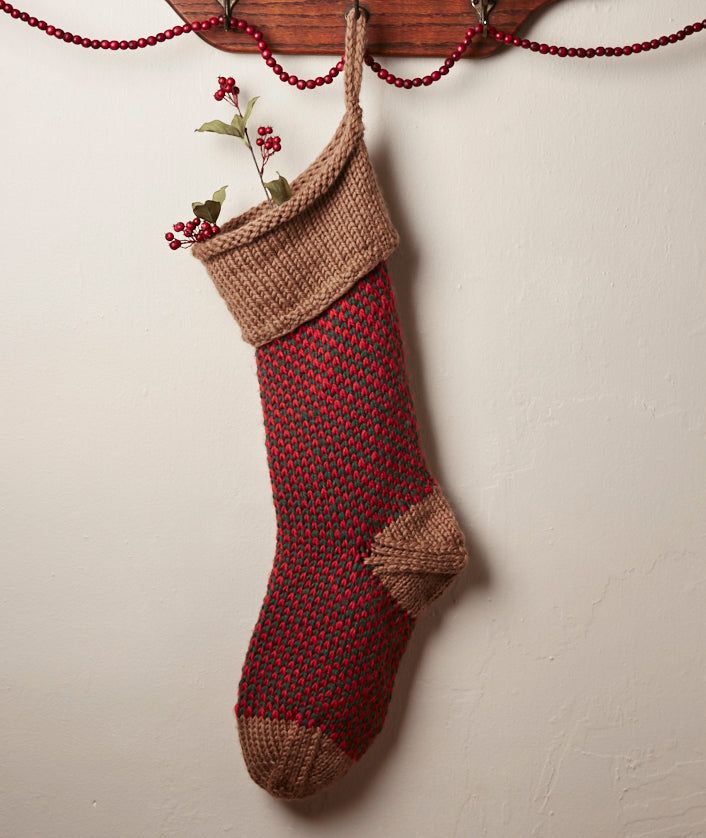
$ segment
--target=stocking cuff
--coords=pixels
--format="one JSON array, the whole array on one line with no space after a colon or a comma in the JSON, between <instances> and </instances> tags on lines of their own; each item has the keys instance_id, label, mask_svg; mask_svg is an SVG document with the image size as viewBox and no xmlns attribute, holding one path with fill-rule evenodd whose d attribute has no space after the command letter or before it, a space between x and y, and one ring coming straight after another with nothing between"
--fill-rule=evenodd
<instances>
[{"instance_id":1,"label":"stocking cuff","mask_svg":"<svg viewBox=\"0 0 706 838\"><path fill-rule=\"evenodd\" d=\"M257 347L285 334L324 311L352 285L390 255L399 244L399 236L392 223L366 148L359 94L366 41L366 17L352 7L347 11L344 80L346 110L332 138L313 163L292 181L292 197L278 206L265 201L227 222L216 237L193 247L192 253L204 263L217 288L238 323L245 340Z\"/></svg>"},{"instance_id":2,"label":"stocking cuff","mask_svg":"<svg viewBox=\"0 0 706 838\"><path fill-rule=\"evenodd\" d=\"M279 207L263 203L227 223L214 239L194 247L194 252L205 264L217 288L240 327L245 341L258 346L287 333L325 310L360 278L392 253L399 243L399 236L391 221L366 149L361 137L328 188L319 187L313 200L290 217L281 217L299 190L307 187L297 179L292 183L293 197Z\"/></svg>"}]
</instances>

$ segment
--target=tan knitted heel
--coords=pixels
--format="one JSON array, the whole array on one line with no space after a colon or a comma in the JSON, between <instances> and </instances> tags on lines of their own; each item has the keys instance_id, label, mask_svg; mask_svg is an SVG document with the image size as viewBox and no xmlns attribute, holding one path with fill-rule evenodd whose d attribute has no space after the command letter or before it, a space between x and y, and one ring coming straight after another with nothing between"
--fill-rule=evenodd
<instances>
[{"instance_id":1,"label":"tan knitted heel","mask_svg":"<svg viewBox=\"0 0 706 838\"><path fill-rule=\"evenodd\" d=\"M398 603L416 618L430 602L442 594L468 561L464 538L450 507L438 484L431 493L389 524L375 537L371 555L365 560Z\"/></svg>"},{"instance_id":2,"label":"tan knitted heel","mask_svg":"<svg viewBox=\"0 0 706 838\"><path fill-rule=\"evenodd\" d=\"M304 727L295 722L265 718L250 718L238 717L238 727L241 747L248 771L253 780L275 797L291 799L303 798L332 783L347 772L354 761L347 755L319 729Z\"/></svg>"}]
</instances>

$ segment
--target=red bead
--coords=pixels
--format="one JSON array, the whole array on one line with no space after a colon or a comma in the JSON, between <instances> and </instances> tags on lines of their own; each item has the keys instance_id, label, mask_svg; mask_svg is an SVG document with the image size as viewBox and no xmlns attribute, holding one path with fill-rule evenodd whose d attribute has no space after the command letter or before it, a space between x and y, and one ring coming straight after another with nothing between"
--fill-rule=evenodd
<instances>
[{"instance_id":1,"label":"red bead","mask_svg":"<svg viewBox=\"0 0 706 838\"><path fill-rule=\"evenodd\" d=\"M440 80L441 76L441 75L440 71L436 70L430 74L432 81L436 81Z\"/></svg>"},{"instance_id":2,"label":"red bead","mask_svg":"<svg viewBox=\"0 0 706 838\"><path fill-rule=\"evenodd\" d=\"M377 74L380 79L384 80L388 77L389 73L387 69L383 68L381 68L378 72Z\"/></svg>"},{"instance_id":3,"label":"red bead","mask_svg":"<svg viewBox=\"0 0 706 838\"><path fill-rule=\"evenodd\" d=\"M289 80L288 78L288 83L293 86L297 84L299 80L297 76L295 75L290 75Z\"/></svg>"}]
</instances>

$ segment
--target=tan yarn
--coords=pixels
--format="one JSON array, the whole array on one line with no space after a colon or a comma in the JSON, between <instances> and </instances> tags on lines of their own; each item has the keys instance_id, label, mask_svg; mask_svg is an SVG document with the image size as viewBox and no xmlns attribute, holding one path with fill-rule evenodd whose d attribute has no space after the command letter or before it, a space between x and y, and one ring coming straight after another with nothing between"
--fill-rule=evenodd
<instances>
[{"instance_id":1,"label":"tan yarn","mask_svg":"<svg viewBox=\"0 0 706 838\"><path fill-rule=\"evenodd\" d=\"M242 330L243 339L257 347L283 335L325 310L360 278L396 250L400 237L393 225L367 151L359 97L366 41L367 17L351 8L346 17L344 80L345 112L331 140L310 166L292 181L292 198L278 206L265 201L225 223L219 236L193 247L193 254L203 261L218 290Z\"/></svg>"},{"instance_id":2,"label":"tan yarn","mask_svg":"<svg viewBox=\"0 0 706 838\"><path fill-rule=\"evenodd\" d=\"M249 774L256 783L275 797L294 799L305 797L332 783L348 771L354 761L318 728L306 728L295 722L254 717L248 718L239 717L238 722L239 738Z\"/></svg>"},{"instance_id":3,"label":"tan yarn","mask_svg":"<svg viewBox=\"0 0 706 838\"><path fill-rule=\"evenodd\" d=\"M389 524L374 539L371 554L365 561L402 607L415 616L443 592L468 562L464 539L453 513L438 484L429 495Z\"/></svg>"}]
</instances>

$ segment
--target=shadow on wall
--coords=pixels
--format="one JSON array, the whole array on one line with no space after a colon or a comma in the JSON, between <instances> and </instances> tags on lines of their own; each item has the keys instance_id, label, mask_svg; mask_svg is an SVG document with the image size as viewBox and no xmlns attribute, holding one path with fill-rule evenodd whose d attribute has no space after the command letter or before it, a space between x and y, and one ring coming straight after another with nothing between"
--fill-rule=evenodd
<instances>
[{"instance_id":1,"label":"shadow on wall","mask_svg":"<svg viewBox=\"0 0 706 838\"><path fill-rule=\"evenodd\" d=\"M394 187L390 152L383 139L370 154L394 223L400 234L400 245L388 262L401 324L411 388L420 428L423 449L431 472L439 481L454 510L465 536L470 560L466 570L456 579L447 593L432 605L416 626L397 674L394 691L384 728L366 754L336 785L306 800L285 803L292 816L306 820L323 822L358 802L374 784L379 771L383 770L403 728L406 709L417 669L427 640L441 625L445 608L453 603L468 602L471 593L490 589L492 582L488 564L475 533L471 532L463 506L454 499L453 487L448 486L438 460L436 442L433 430L433 418L428 401L420 357L424 352L418 341L414 295L418 260L416 247L408 233L404 207L397 197Z\"/></svg>"}]
</instances>

